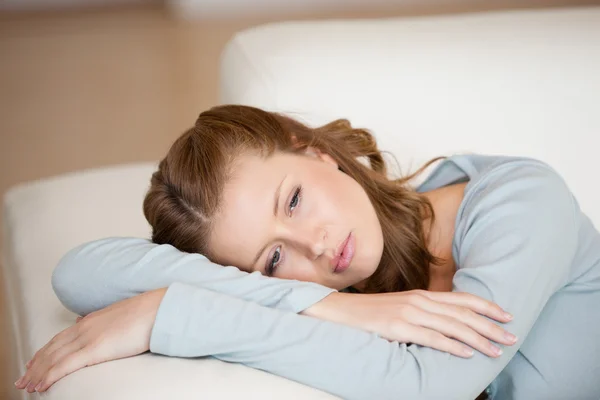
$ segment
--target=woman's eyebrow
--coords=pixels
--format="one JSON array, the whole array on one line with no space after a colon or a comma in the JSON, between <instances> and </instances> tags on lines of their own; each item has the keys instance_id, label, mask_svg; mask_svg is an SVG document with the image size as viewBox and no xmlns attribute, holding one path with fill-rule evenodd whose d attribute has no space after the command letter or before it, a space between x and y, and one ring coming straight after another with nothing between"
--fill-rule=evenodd
<instances>
[{"instance_id":1,"label":"woman's eyebrow","mask_svg":"<svg viewBox=\"0 0 600 400\"><path fill-rule=\"evenodd\" d=\"M274 198L274 204L273 213L274 217L277 217L278 213L278 207L280 198L281 190L283 183L287 177L288 175L286 174L281 181L277 187L275 191ZM255 257L251 265L254 266L257 262L261 255L265 250L268 244L267 242L258 252Z\"/></svg>"},{"instance_id":2,"label":"woman's eyebrow","mask_svg":"<svg viewBox=\"0 0 600 400\"><path fill-rule=\"evenodd\" d=\"M287 176L287 174L286 174L281 181L276 189L275 193L274 202L274 209L273 214L276 218L278 214L278 206L280 197L281 189L282 185L285 180Z\"/></svg>"}]
</instances>

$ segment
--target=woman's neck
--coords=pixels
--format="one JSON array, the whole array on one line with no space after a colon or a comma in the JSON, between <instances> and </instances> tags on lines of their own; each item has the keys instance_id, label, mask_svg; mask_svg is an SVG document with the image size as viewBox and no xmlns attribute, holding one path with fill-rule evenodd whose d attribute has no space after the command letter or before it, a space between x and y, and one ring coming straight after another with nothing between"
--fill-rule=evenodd
<instances>
[{"instance_id":1,"label":"woman's neck","mask_svg":"<svg viewBox=\"0 0 600 400\"><path fill-rule=\"evenodd\" d=\"M425 235L428 239L428 249L434 256L443 262L439 265L430 265L430 272L429 284L427 289L433 291L451 291L453 278L456 271L456 266L452 256L452 245L454 236L456 215L464 196L464 190L467 183L459 183L422 193L431 203L435 216L433 224L430 224L430 219L423 220L423 226ZM359 292L364 292L368 278L352 286Z\"/></svg>"},{"instance_id":2,"label":"woman's neck","mask_svg":"<svg viewBox=\"0 0 600 400\"><path fill-rule=\"evenodd\" d=\"M455 230L455 222L459 208L464 196L464 190L467 183L460 183L447 186L423 193L424 196L431 202L435 216L433 224L430 224L430 220L425 220L424 223L425 234L428 239L428 248L431 253L443 262L439 265L430 265L430 280L428 290L435 291L452 291L452 280L456 270L456 266L452 254L452 246Z\"/></svg>"}]
</instances>

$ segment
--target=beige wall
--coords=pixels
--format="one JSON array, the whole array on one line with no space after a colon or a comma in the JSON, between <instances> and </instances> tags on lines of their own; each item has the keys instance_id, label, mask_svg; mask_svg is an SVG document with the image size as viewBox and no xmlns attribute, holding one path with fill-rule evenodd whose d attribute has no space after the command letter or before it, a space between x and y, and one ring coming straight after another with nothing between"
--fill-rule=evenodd
<instances>
[{"instance_id":1,"label":"beige wall","mask_svg":"<svg viewBox=\"0 0 600 400\"><path fill-rule=\"evenodd\" d=\"M193 121L198 112L217 102L218 57L222 47L235 31L269 20L284 19L285 15L248 19L189 22L172 20L159 6L134 9L84 13L0 15L0 170L0 196L10 186L20 182L78 169L122 162L156 159L165 152L170 142ZM417 14L466 10L468 1L456 6L404 6L382 12L330 13L326 15L365 16ZM469 7L477 9L490 9L518 5L588 4L600 2L585 0L527 0L510 3L506 1L488 1L484 8L479 0Z\"/></svg>"},{"instance_id":2,"label":"beige wall","mask_svg":"<svg viewBox=\"0 0 600 400\"><path fill-rule=\"evenodd\" d=\"M221 21L217 20L185 21L172 19L158 6L135 9L45 14L24 14L0 15L0 197L12 185L73 170L126 162L158 159L181 132L193 123L197 114L217 102L218 57L223 45L235 31L267 20L284 19L286 15L272 15L268 17ZM337 16L365 16L422 14L511 7L590 4L600 1L536 0L495 2L491 0L451 5L443 1L432 8L431 3L393 7L378 11L344 13L326 12L312 17ZM10 399L17 393L10 387L16 377L7 376L2 367L8 356L7 342L0 340L0 399ZM3 324L0 339L9 333L5 321L3 299L0 295L0 320Z\"/></svg>"}]
</instances>

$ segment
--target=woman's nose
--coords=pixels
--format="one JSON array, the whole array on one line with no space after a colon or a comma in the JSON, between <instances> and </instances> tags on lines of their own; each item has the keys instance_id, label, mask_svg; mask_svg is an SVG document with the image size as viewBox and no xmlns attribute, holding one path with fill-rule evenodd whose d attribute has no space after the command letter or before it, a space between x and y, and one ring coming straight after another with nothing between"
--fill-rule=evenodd
<instances>
[{"instance_id":1,"label":"woman's nose","mask_svg":"<svg viewBox=\"0 0 600 400\"><path fill-rule=\"evenodd\" d=\"M297 227L294 229L290 229L289 236L290 242L295 244L305 255L313 261L326 252L326 241L327 233L325 229L317 227L302 226L304 227Z\"/></svg>"}]
</instances>

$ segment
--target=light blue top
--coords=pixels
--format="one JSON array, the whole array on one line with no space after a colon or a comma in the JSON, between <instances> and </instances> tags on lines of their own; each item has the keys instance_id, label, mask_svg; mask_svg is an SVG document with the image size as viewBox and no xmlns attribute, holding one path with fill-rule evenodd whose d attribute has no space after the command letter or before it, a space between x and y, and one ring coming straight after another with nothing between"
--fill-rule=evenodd
<instances>
[{"instance_id":1,"label":"light blue top","mask_svg":"<svg viewBox=\"0 0 600 400\"><path fill-rule=\"evenodd\" d=\"M200 255L183 253L168 245L156 245L140 238L109 238L85 244L69 252L57 266L51 283L64 306L82 316L115 302L152 289L169 287L158 311L149 346L152 352L181 357L213 356L222 360L241 363L312 386L346 399L473 399L487 387L492 399L570 399L600 399L600 235L581 210L562 178L547 165L531 159L469 155L455 156L443 161L419 188L419 192L469 180L456 220L453 254L458 269L453 280L453 291L469 292L495 302L515 316L505 327L520 338L518 345L503 347L505 353L495 360L477 352L471 359L463 359L422 346L393 343L365 331L297 314L335 291L314 283L269 278L257 272L249 274L232 267L216 266Z\"/></svg>"}]
</instances>

